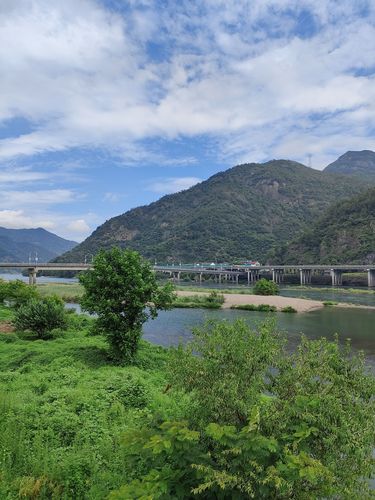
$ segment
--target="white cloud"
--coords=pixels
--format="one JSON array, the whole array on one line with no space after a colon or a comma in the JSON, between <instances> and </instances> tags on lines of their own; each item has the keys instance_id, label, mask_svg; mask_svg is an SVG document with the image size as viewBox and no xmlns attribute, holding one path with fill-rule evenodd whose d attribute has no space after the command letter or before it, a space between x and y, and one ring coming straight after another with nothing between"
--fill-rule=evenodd
<instances>
[{"instance_id":1,"label":"white cloud","mask_svg":"<svg viewBox=\"0 0 375 500\"><path fill-rule=\"evenodd\" d=\"M49 176L47 173L32 171L28 168L21 167L5 168L0 167L0 183L5 184L13 184L20 183L33 182L47 179Z\"/></svg>"},{"instance_id":2,"label":"white cloud","mask_svg":"<svg viewBox=\"0 0 375 500\"><path fill-rule=\"evenodd\" d=\"M0 191L0 207L9 208L16 208L20 206L31 205L54 205L64 203L68 203L74 201L76 197L73 191L66 189L54 189L52 190L20 191Z\"/></svg>"},{"instance_id":3,"label":"white cloud","mask_svg":"<svg viewBox=\"0 0 375 500\"><path fill-rule=\"evenodd\" d=\"M89 233L90 229L90 227L84 219L76 219L78 220L74 220L67 224L67 229L72 232L75 233L81 234L85 234Z\"/></svg>"},{"instance_id":4,"label":"white cloud","mask_svg":"<svg viewBox=\"0 0 375 500\"><path fill-rule=\"evenodd\" d=\"M166 178L161 180L156 181L149 185L148 189L156 193L165 194L175 193L180 191L185 190L202 181L203 180L196 177L174 177L170 178Z\"/></svg>"},{"instance_id":5,"label":"white cloud","mask_svg":"<svg viewBox=\"0 0 375 500\"><path fill-rule=\"evenodd\" d=\"M29 215L26 215L23 210L0 210L0 226L3 226L7 228L17 229L26 228L31 228L42 227L46 229L54 229L54 223L50 220L42 218L35 218Z\"/></svg>"},{"instance_id":6,"label":"white cloud","mask_svg":"<svg viewBox=\"0 0 375 500\"><path fill-rule=\"evenodd\" d=\"M45 0L16 0L3 3L0 25L0 62L4 70L0 84L0 119L23 116L33 124L31 132L0 140L0 158L65 150L76 147L92 147L105 148L131 160L136 148L141 158L139 141L149 138L171 139L202 134L216 138L219 145L218 154L226 158L265 159L280 149L285 150L290 132L305 142L318 119L332 136L330 151L320 151L321 158L334 152L342 153L342 142L348 150L357 142L351 131L357 126L358 136L365 139L370 131L362 124L375 121L375 86L372 76L359 76L355 71L375 66L374 8L369 1L367 17L360 16L358 3L347 0L338 3L333 0L244 0L170 3L161 11L155 2L148 2L139 9L133 2L129 11L121 15L92 0L52 2ZM150 41L165 45L168 49L160 61L149 56L145 45ZM307 10L316 26L316 34L309 38L299 37ZM255 145L254 138L261 136L266 126L268 143ZM339 128L334 113L343 113ZM240 148L236 155L232 145L237 143ZM287 156L295 156L294 150L286 150Z\"/></svg>"}]
</instances>

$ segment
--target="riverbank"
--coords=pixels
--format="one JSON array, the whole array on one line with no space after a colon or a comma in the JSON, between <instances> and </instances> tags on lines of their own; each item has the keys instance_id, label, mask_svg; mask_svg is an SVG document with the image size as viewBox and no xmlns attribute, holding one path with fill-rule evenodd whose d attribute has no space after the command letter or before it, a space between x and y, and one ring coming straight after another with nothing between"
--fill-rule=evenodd
<instances>
[{"instance_id":1,"label":"riverbank","mask_svg":"<svg viewBox=\"0 0 375 500\"><path fill-rule=\"evenodd\" d=\"M230 294L224 293L223 295L225 300L221 308L229 309L235 306L252 305L258 306L264 304L276 307L279 311L289 306L302 313L309 312L324 307L323 302L314 300L302 299L289 297L275 296L263 296L251 294ZM178 290L176 294L180 297L187 297L192 295L192 292ZM195 292L194 295L201 296L207 295L207 292Z\"/></svg>"}]
</instances>

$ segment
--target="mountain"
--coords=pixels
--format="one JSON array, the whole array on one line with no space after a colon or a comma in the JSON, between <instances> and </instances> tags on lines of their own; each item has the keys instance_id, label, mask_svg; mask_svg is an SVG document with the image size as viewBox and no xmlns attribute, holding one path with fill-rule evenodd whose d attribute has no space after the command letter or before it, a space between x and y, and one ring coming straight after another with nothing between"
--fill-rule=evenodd
<instances>
[{"instance_id":1,"label":"mountain","mask_svg":"<svg viewBox=\"0 0 375 500\"><path fill-rule=\"evenodd\" d=\"M301 164L286 160L275 160L262 164L243 164L217 174L185 191L165 196L156 202L136 208L109 220L95 230L85 241L56 261L84 261L86 254L94 254L100 249L114 246L129 247L138 251L144 256L158 262L191 262L195 260L216 261L253 258L264 262L269 251L280 243L289 241L310 224L334 201L354 195L364 189L364 184L359 181L309 168Z\"/></svg>"},{"instance_id":2,"label":"mountain","mask_svg":"<svg viewBox=\"0 0 375 500\"><path fill-rule=\"evenodd\" d=\"M325 168L326 172L353 176L375 183L375 152L368 150L364 150L362 151L349 151L347 152Z\"/></svg>"},{"instance_id":3,"label":"mountain","mask_svg":"<svg viewBox=\"0 0 375 500\"><path fill-rule=\"evenodd\" d=\"M28 262L30 257L34 263L37 254L39 263L48 261L55 258L59 255L72 249L77 243L73 241L66 240L42 228L30 229L8 229L0 226L0 261L11 262Z\"/></svg>"},{"instance_id":4,"label":"mountain","mask_svg":"<svg viewBox=\"0 0 375 500\"><path fill-rule=\"evenodd\" d=\"M286 263L296 262L313 263L352 263L375 264L375 187L365 192L348 200L342 201L329 208L322 218L308 231L287 247L275 258Z\"/></svg>"}]
</instances>

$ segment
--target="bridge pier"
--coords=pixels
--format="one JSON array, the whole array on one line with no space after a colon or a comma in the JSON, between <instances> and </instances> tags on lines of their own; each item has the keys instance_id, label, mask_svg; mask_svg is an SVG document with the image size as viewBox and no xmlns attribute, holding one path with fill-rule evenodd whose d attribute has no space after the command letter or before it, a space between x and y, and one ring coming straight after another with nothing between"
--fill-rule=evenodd
<instances>
[{"instance_id":1,"label":"bridge pier","mask_svg":"<svg viewBox=\"0 0 375 500\"><path fill-rule=\"evenodd\" d=\"M29 271L29 285L35 285L36 283L37 273L35 268L30 268Z\"/></svg>"},{"instance_id":2,"label":"bridge pier","mask_svg":"<svg viewBox=\"0 0 375 500\"><path fill-rule=\"evenodd\" d=\"M283 280L283 275L284 273L282 269L272 269L272 281L277 284L280 284Z\"/></svg>"},{"instance_id":3,"label":"bridge pier","mask_svg":"<svg viewBox=\"0 0 375 500\"><path fill-rule=\"evenodd\" d=\"M259 270L255 269L253 269L247 271L247 281L248 285L249 285L255 282L259 279Z\"/></svg>"},{"instance_id":4,"label":"bridge pier","mask_svg":"<svg viewBox=\"0 0 375 500\"><path fill-rule=\"evenodd\" d=\"M342 284L342 271L337 269L331 269L332 286L341 286Z\"/></svg>"},{"instance_id":5,"label":"bridge pier","mask_svg":"<svg viewBox=\"0 0 375 500\"><path fill-rule=\"evenodd\" d=\"M311 277L312 273L311 269L300 269L300 285L306 285L311 284Z\"/></svg>"},{"instance_id":6,"label":"bridge pier","mask_svg":"<svg viewBox=\"0 0 375 500\"><path fill-rule=\"evenodd\" d=\"M375 269L368 269L368 286L371 287L375 287Z\"/></svg>"}]
</instances>

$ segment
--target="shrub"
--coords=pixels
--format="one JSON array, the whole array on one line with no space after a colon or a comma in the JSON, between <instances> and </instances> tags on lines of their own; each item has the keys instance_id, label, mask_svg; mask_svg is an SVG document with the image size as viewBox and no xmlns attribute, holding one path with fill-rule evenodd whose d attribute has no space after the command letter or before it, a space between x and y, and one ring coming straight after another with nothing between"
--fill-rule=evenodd
<instances>
[{"instance_id":1,"label":"shrub","mask_svg":"<svg viewBox=\"0 0 375 500\"><path fill-rule=\"evenodd\" d=\"M277 310L276 306L265 304L261 304L257 305L253 304L241 304L243 305L239 305L231 306L231 309L245 310L247 311L268 312L276 312Z\"/></svg>"},{"instance_id":2,"label":"shrub","mask_svg":"<svg viewBox=\"0 0 375 500\"><path fill-rule=\"evenodd\" d=\"M281 312L288 313L297 313L297 310L291 306L287 306L283 308L282 307Z\"/></svg>"},{"instance_id":3,"label":"shrub","mask_svg":"<svg viewBox=\"0 0 375 500\"><path fill-rule=\"evenodd\" d=\"M17 309L22 305L27 303L29 300L39 298L39 293L35 286L28 285L20 280L16 280L7 282L0 280L0 302L2 303L7 302L13 307Z\"/></svg>"},{"instance_id":4,"label":"shrub","mask_svg":"<svg viewBox=\"0 0 375 500\"><path fill-rule=\"evenodd\" d=\"M323 305L326 306L335 306L339 303L335 301L331 301L329 300L327 301L323 301Z\"/></svg>"},{"instance_id":5,"label":"shrub","mask_svg":"<svg viewBox=\"0 0 375 500\"><path fill-rule=\"evenodd\" d=\"M279 288L277 284L272 281L262 278L256 283L253 289L254 294L259 295L277 295L279 292Z\"/></svg>"},{"instance_id":6,"label":"shrub","mask_svg":"<svg viewBox=\"0 0 375 500\"><path fill-rule=\"evenodd\" d=\"M14 323L16 329L23 331L30 331L35 334L38 339L47 339L53 337L52 330L57 329L64 329L66 326L66 314L63 301L59 298L55 296L39 298L34 298L30 300L25 304L16 309Z\"/></svg>"}]
</instances>

